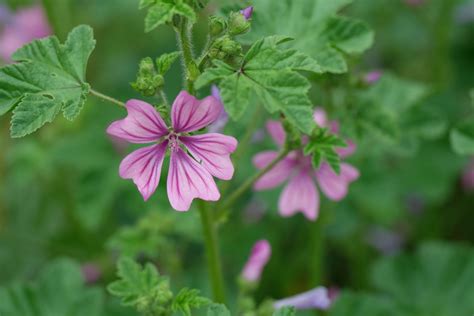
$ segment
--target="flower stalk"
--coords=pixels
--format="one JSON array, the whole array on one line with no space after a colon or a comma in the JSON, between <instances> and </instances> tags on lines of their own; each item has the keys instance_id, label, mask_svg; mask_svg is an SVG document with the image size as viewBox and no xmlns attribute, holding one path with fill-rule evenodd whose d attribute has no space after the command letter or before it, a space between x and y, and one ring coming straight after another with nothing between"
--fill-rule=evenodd
<instances>
[{"instance_id":1,"label":"flower stalk","mask_svg":"<svg viewBox=\"0 0 474 316\"><path fill-rule=\"evenodd\" d=\"M123 107L125 107L125 103L122 102L114 98L101 93L95 90L91 89L90 90L90 94L98 98L113 104Z\"/></svg>"}]
</instances>

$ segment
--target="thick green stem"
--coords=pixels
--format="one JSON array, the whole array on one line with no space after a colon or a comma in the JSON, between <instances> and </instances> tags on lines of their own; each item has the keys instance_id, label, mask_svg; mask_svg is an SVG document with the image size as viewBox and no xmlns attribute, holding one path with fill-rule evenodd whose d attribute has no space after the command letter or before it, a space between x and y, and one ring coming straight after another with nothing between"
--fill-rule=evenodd
<instances>
[{"instance_id":1,"label":"thick green stem","mask_svg":"<svg viewBox=\"0 0 474 316\"><path fill-rule=\"evenodd\" d=\"M91 89L90 92L92 95L103 100L117 105L123 107L125 107L125 103L122 102L116 99Z\"/></svg>"},{"instance_id":2,"label":"thick green stem","mask_svg":"<svg viewBox=\"0 0 474 316\"><path fill-rule=\"evenodd\" d=\"M276 164L277 164L287 156L290 151L286 146L278 155L269 165L262 169L252 177L250 178L226 199L219 208L220 209L225 211L227 208L231 207L236 200L254 185L255 182L268 172L274 168Z\"/></svg>"},{"instance_id":3,"label":"thick green stem","mask_svg":"<svg viewBox=\"0 0 474 316\"><path fill-rule=\"evenodd\" d=\"M225 299L225 294L220 254L217 236L217 231L213 215L209 210L206 202L200 201L199 209L200 213L205 243L210 277L214 301L220 303L224 303Z\"/></svg>"}]
</instances>

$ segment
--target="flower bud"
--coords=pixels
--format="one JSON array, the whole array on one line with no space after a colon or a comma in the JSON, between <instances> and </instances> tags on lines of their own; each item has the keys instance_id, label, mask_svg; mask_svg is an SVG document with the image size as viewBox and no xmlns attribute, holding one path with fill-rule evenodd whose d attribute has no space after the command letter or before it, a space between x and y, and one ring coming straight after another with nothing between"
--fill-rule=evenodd
<instances>
[{"instance_id":1,"label":"flower bud","mask_svg":"<svg viewBox=\"0 0 474 316\"><path fill-rule=\"evenodd\" d=\"M240 11L240 12L245 18L247 20L251 19L253 12L254 9L253 6L250 6L246 8Z\"/></svg>"},{"instance_id":2,"label":"flower bud","mask_svg":"<svg viewBox=\"0 0 474 316\"><path fill-rule=\"evenodd\" d=\"M221 17L215 16L211 16L209 19L209 25L210 35L213 36L218 36L222 34L227 28L227 23L225 19Z\"/></svg>"},{"instance_id":3,"label":"flower bud","mask_svg":"<svg viewBox=\"0 0 474 316\"><path fill-rule=\"evenodd\" d=\"M329 296L329 292L327 288L323 287L318 287L314 289L307 292L303 293L274 302L274 308L277 310L282 308L286 306L294 306L298 310L305 310L312 309L327 310L331 305L332 301Z\"/></svg>"},{"instance_id":4,"label":"flower bud","mask_svg":"<svg viewBox=\"0 0 474 316\"><path fill-rule=\"evenodd\" d=\"M130 85L136 90L145 96L152 96L156 94L157 90L164 86L164 77L156 72L154 63L151 58L148 57L143 59L140 63L136 81Z\"/></svg>"},{"instance_id":5,"label":"flower bud","mask_svg":"<svg viewBox=\"0 0 474 316\"><path fill-rule=\"evenodd\" d=\"M230 15L228 25L228 30L229 34L233 36L238 35L244 34L248 32L250 28L251 24L250 23L244 15L240 12L232 12Z\"/></svg>"},{"instance_id":6,"label":"flower bud","mask_svg":"<svg viewBox=\"0 0 474 316\"><path fill-rule=\"evenodd\" d=\"M242 272L242 278L249 282L256 282L260 279L262 272L264 268L268 262L271 256L271 246L267 240L261 240L256 242L252 250L249 258Z\"/></svg>"},{"instance_id":7,"label":"flower bud","mask_svg":"<svg viewBox=\"0 0 474 316\"><path fill-rule=\"evenodd\" d=\"M242 52L242 46L237 42L233 40L230 36L226 35L216 40L209 51L209 56L214 59L225 60L232 57L240 55Z\"/></svg>"}]
</instances>

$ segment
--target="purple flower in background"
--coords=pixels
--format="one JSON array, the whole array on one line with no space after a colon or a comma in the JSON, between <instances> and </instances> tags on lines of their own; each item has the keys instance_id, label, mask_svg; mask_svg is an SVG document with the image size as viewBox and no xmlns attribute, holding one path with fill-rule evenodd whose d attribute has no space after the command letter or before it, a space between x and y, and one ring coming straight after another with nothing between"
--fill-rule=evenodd
<instances>
[{"instance_id":1,"label":"purple flower in background","mask_svg":"<svg viewBox=\"0 0 474 316\"><path fill-rule=\"evenodd\" d=\"M232 179L234 168L229 155L236 150L237 140L232 137L216 133L210 133L198 135L189 135L190 132L196 131L209 125L217 119L221 111L221 104L215 97L210 96L202 100L197 99L183 90L175 100L172 107L171 116L172 127L168 127L160 115L153 106L145 102L137 100L129 100L126 105L128 115L125 119L114 122L107 129L108 134L130 142L139 144L148 143L154 143L153 145L136 150L123 159L119 169L120 176L125 179L133 179L145 201L154 193L159 183L162 165L166 152L170 149L170 163L167 182L168 197L173 208L179 211L188 211L194 197L209 201L216 201L221 197L213 177L225 180Z\"/></svg>"},{"instance_id":2,"label":"purple flower in background","mask_svg":"<svg viewBox=\"0 0 474 316\"><path fill-rule=\"evenodd\" d=\"M254 7L252 6L250 6L240 11L241 13L245 18L247 20L251 19L253 13Z\"/></svg>"},{"instance_id":3,"label":"purple flower in background","mask_svg":"<svg viewBox=\"0 0 474 316\"><path fill-rule=\"evenodd\" d=\"M280 300L275 301L273 305L276 310L280 309L286 306L293 306L299 310L305 310L312 309L327 310L331 306L332 300L329 295L328 289L324 287L318 287L314 289L291 297Z\"/></svg>"},{"instance_id":4,"label":"purple flower in background","mask_svg":"<svg viewBox=\"0 0 474 316\"><path fill-rule=\"evenodd\" d=\"M375 70L368 73L364 76L364 82L369 85L373 84L379 81L383 74L383 72L379 70Z\"/></svg>"},{"instance_id":5,"label":"purple flower in background","mask_svg":"<svg viewBox=\"0 0 474 316\"><path fill-rule=\"evenodd\" d=\"M386 255L392 255L398 253L402 249L405 239L402 234L386 229L382 227L375 227L370 230L367 236L367 242L376 249L380 252Z\"/></svg>"},{"instance_id":6,"label":"purple flower in background","mask_svg":"<svg viewBox=\"0 0 474 316\"><path fill-rule=\"evenodd\" d=\"M211 133L217 133L222 132L228 121L228 115L224 108L220 94L220 92L217 86L213 85L211 88L211 94L220 102L221 106L221 110L219 115L215 122L208 126L208 131Z\"/></svg>"},{"instance_id":7,"label":"purple flower in background","mask_svg":"<svg viewBox=\"0 0 474 316\"><path fill-rule=\"evenodd\" d=\"M255 282L259 280L264 268L268 262L271 256L271 248L270 243L266 240L258 240L252 249L250 256L244 267L241 275L244 280L251 282Z\"/></svg>"},{"instance_id":8,"label":"purple flower in background","mask_svg":"<svg viewBox=\"0 0 474 316\"><path fill-rule=\"evenodd\" d=\"M348 163L341 163L341 169L340 174L336 174L326 162L322 163L317 171L313 168L310 155L305 157L302 150L296 150L289 153L286 157L255 183L254 189L258 191L272 189L287 181L288 183L279 198L279 212L282 217L289 217L300 211L310 220L316 220L318 216L320 199L315 183L316 181L320 189L330 200L340 201L347 195L349 185L359 177L359 171ZM267 124L267 130L277 145L282 147L285 141L286 134L280 122L270 120ZM253 160L254 165L259 169L266 168L278 155L277 151L266 151L256 155ZM337 122L328 122L324 110L317 109L315 113L315 119L318 124L325 127L329 127L332 132L336 133L339 127ZM351 155L355 150L354 142L348 142L348 147L338 149L338 153L342 158Z\"/></svg>"},{"instance_id":9,"label":"purple flower in background","mask_svg":"<svg viewBox=\"0 0 474 316\"><path fill-rule=\"evenodd\" d=\"M0 34L0 57L6 61L10 61L11 56L15 51L33 40L45 37L51 34L51 30L49 26L45 15L42 8L39 6L35 6L23 9L22 9L11 15L7 15L8 13L4 8L2 15L5 21L5 25L2 32Z\"/></svg>"},{"instance_id":10,"label":"purple flower in background","mask_svg":"<svg viewBox=\"0 0 474 316\"><path fill-rule=\"evenodd\" d=\"M93 284L97 282L101 277L101 273L100 269L96 264L92 263L86 263L81 266L82 273L86 284Z\"/></svg>"},{"instance_id":11,"label":"purple flower in background","mask_svg":"<svg viewBox=\"0 0 474 316\"><path fill-rule=\"evenodd\" d=\"M462 185L465 191L469 192L474 191L474 158L466 167L464 170L462 177Z\"/></svg>"}]
</instances>

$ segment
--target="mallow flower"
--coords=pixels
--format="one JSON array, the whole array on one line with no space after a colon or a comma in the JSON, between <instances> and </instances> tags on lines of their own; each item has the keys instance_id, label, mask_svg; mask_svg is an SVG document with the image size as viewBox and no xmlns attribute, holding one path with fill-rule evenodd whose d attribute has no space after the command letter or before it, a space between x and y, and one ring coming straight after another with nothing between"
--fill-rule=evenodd
<instances>
[{"instance_id":1,"label":"mallow flower","mask_svg":"<svg viewBox=\"0 0 474 316\"><path fill-rule=\"evenodd\" d=\"M379 81L383 74L383 72L379 70L373 70L375 71L368 72L364 77L364 82L369 85L371 85L376 83Z\"/></svg>"},{"instance_id":2,"label":"mallow flower","mask_svg":"<svg viewBox=\"0 0 474 316\"><path fill-rule=\"evenodd\" d=\"M216 201L221 197L213 177L224 180L228 180L232 178L234 170L230 157L231 153L235 151L238 141L232 137L216 133L193 135L189 134L206 127L217 119L221 111L221 103L212 95L200 101L183 90L174 101L171 111L171 126L168 126L152 105L139 100L131 100L126 103L128 114L126 118L112 123L107 129L107 133L131 143L151 143L153 145L136 150L123 159L118 172L123 179L132 179L145 201L154 193L159 183L163 162L168 149L170 153L170 161L167 182L167 194L172 207L178 211L188 211L193 199L198 198L208 201Z\"/></svg>"},{"instance_id":3,"label":"mallow flower","mask_svg":"<svg viewBox=\"0 0 474 316\"><path fill-rule=\"evenodd\" d=\"M0 34L0 57L6 61L10 61L10 58L13 53L24 45L33 40L45 37L51 34L51 30L48 23L47 19L41 6L34 6L19 10L15 13L8 13L4 7L2 16L4 20L0 21L4 26L2 31Z\"/></svg>"},{"instance_id":4,"label":"mallow flower","mask_svg":"<svg viewBox=\"0 0 474 316\"><path fill-rule=\"evenodd\" d=\"M255 243L252 249L250 256L243 269L241 276L245 281L252 282L259 281L264 268L268 262L271 256L271 248L270 243L266 240L260 240Z\"/></svg>"},{"instance_id":5,"label":"mallow flower","mask_svg":"<svg viewBox=\"0 0 474 316\"><path fill-rule=\"evenodd\" d=\"M254 189L258 191L272 189L288 181L279 198L278 206L280 215L287 218L301 211L309 220L316 220L318 216L320 200L315 181L318 185L320 190L331 200L340 201L347 195L349 184L359 178L359 171L348 163L341 163L340 174L335 173L327 163L323 162L317 170L313 168L310 156L305 156L302 149L292 151L254 184ZM269 133L277 145L281 147L285 144L286 133L281 123L277 121L269 121L266 126ZM339 133L339 124L335 121L328 121L325 111L319 108L314 113L314 119L319 126L329 128L332 133ZM254 165L259 169L263 169L271 163L278 155L278 151L266 151L256 155L253 160ZM338 148L337 151L341 158L347 157L355 152L356 146L350 139L345 148Z\"/></svg>"},{"instance_id":6,"label":"mallow flower","mask_svg":"<svg viewBox=\"0 0 474 316\"><path fill-rule=\"evenodd\" d=\"M277 310L282 308L286 306L292 306L299 310L317 309L322 310L327 310L331 306L332 300L330 296L329 290L325 287L318 287L309 291L276 301L274 302L273 307Z\"/></svg>"},{"instance_id":7,"label":"mallow flower","mask_svg":"<svg viewBox=\"0 0 474 316\"><path fill-rule=\"evenodd\" d=\"M250 6L246 8L240 11L240 12L245 18L247 20L251 19L253 13L254 7L252 6Z\"/></svg>"}]
</instances>

